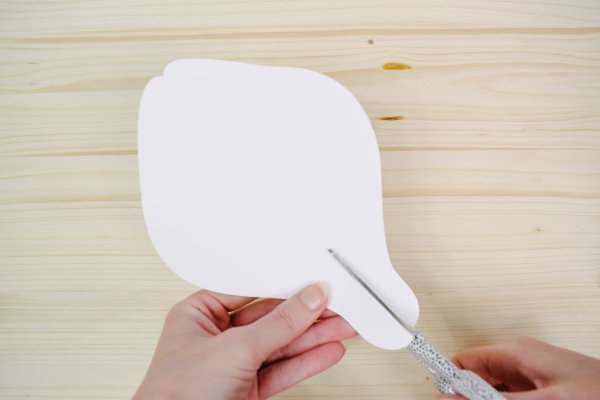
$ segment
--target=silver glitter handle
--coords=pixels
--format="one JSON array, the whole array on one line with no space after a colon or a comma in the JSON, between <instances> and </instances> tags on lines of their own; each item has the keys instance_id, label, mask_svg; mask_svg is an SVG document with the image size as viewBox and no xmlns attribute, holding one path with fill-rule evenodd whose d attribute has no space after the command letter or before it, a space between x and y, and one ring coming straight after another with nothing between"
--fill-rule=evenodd
<instances>
[{"instance_id":1,"label":"silver glitter handle","mask_svg":"<svg viewBox=\"0 0 600 400\"><path fill-rule=\"evenodd\" d=\"M442 393L455 394L459 394L470 400L504 400L503 396L484 380L476 374L471 371L459 369L447 358L440 352L420 333L415 333L415 337L410 343L407 348L414 357L424 366L429 370L433 377L433 381L438 390Z\"/></svg>"}]
</instances>

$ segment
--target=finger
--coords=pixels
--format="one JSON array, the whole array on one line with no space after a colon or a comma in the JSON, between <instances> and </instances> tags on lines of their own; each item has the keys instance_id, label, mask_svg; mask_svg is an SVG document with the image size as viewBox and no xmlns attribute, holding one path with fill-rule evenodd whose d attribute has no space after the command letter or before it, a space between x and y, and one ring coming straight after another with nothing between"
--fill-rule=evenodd
<instances>
[{"instance_id":1,"label":"finger","mask_svg":"<svg viewBox=\"0 0 600 400\"><path fill-rule=\"evenodd\" d=\"M463 369L467 369L474 372L493 386L498 386L504 384L507 380L507 373L503 371L498 371L498 368L492 368L489 364L500 363L506 356L500 354L501 349L497 346L482 346L461 352L455 355L452 360L456 365ZM510 365L510 360L506 359L505 362Z\"/></svg>"},{"instance_id":2,"label":"finger","mask_svg":"<svg viewBox=\"0 0 600 400\"><path fill-rule=\"evenodd\" d=\"M573 398L579 398L570 393L571 397L560 395L561 391L557 388L553 387L548 387L541 389L528 391L507 393L508 392L501 392L501 395L507 400L546 400L550 399L557 400ZM459 395L442 394L435 397L435 400L464 400L465 398Z\"/></svg>"},{"instance_id":3,"label":"finger","mask_svg":"<svg viewBox=\"0 0 600 400\"><path fill-rule=\"evenodd\" d=\"M236 335L232 342L244 347L240 351L245 352L249 358L248 362L257 368L267 357L278 349L288 344L298 337L313 324L325 309L327 297L319 285L310 285L289 299L283 302L270 312L250 325L232 329L226 332L229 336Z\"/></svg>"},{"instance_id":4,"label":"finger","mask_svg":"<svg viewBox=\"0 0 600 400\"><path fill-rule=\"evenodd\" d=\"M229 326L229 318L228 311L229 307L238 307L253 300L248 297L230 296L206 290L200 290L190 295L173 306L170 310L164 325L170 327L176 331L182 332L186 331L191 333L198 332L198 325L208 334L215 335L221 332Z\"/></svg>"},{"instance_id":5,"label":"finger","mask_svg":"<svg viewBox=\"0 0 600 400\"><path fill-rule=\"evenodd\" d=\"M284 301L283 299L262 299L258 301L250 303L230 314L230 322L232 326L240 326L247 325L252 323L273 310L276 307ZM328 309L326 309L318 319L326 319L338 316L338 314Z\"/></svg>"},{"instance_id":6,"label":"finger","mask_svg":"<svg viewBox=\"0 0 600 400\"><path fill-rule=\"evenodd\" d=\"M573 400L571 399L585 400L600 399L597 382L597 376L595 381L579 381L575 380L565 383L548 386L540 389L529 391L509 393L502 393L506 400Z\"/></svg>"},{"instance_id":7,"label":"finger","mask_svg":"<svg viewBox=\"0 0 600 400\"><path fill-rule=\"evenodd\" d=\"M233 326L241 326L250 324L262 317L271 311L285 300L279 299L264 299L249 304L242 308L230 314L230 321Z\"/></svg>"},{"instance_id":8,"label":"finger","mask_svg":"<svg viewBox=\"0 0 600 400\"><path fill-rule=\"evenodd\" d=\"M471 349L457 354L454 359L460 367L474 371L495 386L503 384L511 391L525 391L549 385L553 376L553 370L561 361L556 359L555 348L538 340L526 337L520 337L502 344Z\"/></svg>"},{"instance_id":9,"label":"finger","mask_svg":"<svg viewBox=\"0 0 600 400\"><path fill-rule=\"evenodd\" d=\"M574 390L563 390L563 388L556 386L550 386L545 388L527 391L508 393L502 393L506 400L557 400L580 399L584 399L585 397L580 397Z\"/></svg>"},{"instance_id":10,"label":"finger","mask_svg":"<svg viewBox=\"0 0 600 400\"><path fill-rule=\"evenodd\" d=\"M255 297L234 296L211 291L207 290L201 290L188 297L192 301L196 300L196 298L203 299L203 296L208 296L217 301L221 305L229 312L240 308L256 299Z\"/></svg>"},{"instance_id":11,"label":"finger","mask_svg":"<svg viewBox=\"0 0 600 400\"><path fill-rule=\"evenodd\" d=\"M348 339L357 335L357 333L341 316L336 316L316 322L310 328L294 341L287 345L277 350L267 358L266 362L271 363L279 360L293 357L308 350L330 342L337 342Z\"/></svg>"},{"instance_id":12,"label":"finger","mask_svg":"<svg viewBox=\"0 0 600 400\"><path fill-rule=\"evenodd\" d=\"M343 357L345 350L342 344L338 342L331 342L312 349L295 357L271 365L263 369L258 373L259 387L259 398L264 399L272 396L302 381L327 369L335 364Z\"/></svg>"},{"instance_id":13,"label":"finger","mask_svg":"<svg viewBox=\"0 0 600 400\"><path fill-rule=\"evenodd\" d=\"M319 318L320 319L325 319L338 316L339 314L336 313L328 309L326 309L321 315Z\"/></svg>"}]
</instances>

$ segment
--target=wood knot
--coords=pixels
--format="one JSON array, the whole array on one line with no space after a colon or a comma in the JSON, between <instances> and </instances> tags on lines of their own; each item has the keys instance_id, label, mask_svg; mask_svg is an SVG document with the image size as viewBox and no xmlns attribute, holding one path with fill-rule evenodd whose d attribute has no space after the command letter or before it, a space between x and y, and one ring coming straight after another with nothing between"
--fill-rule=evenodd
<instances>
[{"instance_id":1,"label":"wood knot","mask_svg":"<svg viewBox=\"0 0 600 400\"><path fill-rule=\"evenodd\" d=\"M412 67L410 65L402 63L386 63L381 67L385 70L399 70L412 69Z\"/></svg>"},{"instance_id":2,"label":"wood knot","mask_svg":"<svg viewBox=\"0 0 600 400\"><path fill-rule=\"evenodd\" d=\"M402 116L398 115L394 116L384 116L378 117L379 120L386 121L395 121L404 119Z\"/></svg>"}]
</instances>

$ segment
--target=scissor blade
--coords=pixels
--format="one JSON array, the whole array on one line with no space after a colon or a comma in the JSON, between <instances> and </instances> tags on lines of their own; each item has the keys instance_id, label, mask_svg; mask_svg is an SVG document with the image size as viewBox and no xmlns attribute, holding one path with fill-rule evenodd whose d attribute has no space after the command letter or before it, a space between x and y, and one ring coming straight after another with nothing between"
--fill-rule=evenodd
<instances>
[{"instance_id":1,"label":"scissor blade","mask_svg":"<svg viewBox=\"0 0 600 400\"><path fill-rule=\"evenodd\" d=\"M339 264L375 299L397 322L406 330L415 337L416 331L405 322L387 305L361 277L350 265L350 264L331 248L328 249L328 251Z\"/></svg>"}]
</instances>

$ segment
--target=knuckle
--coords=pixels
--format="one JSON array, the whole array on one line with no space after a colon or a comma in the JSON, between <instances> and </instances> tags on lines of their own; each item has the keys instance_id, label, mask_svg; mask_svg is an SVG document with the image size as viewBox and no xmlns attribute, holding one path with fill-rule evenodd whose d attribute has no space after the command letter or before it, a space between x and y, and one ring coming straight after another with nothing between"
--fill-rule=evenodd
<instances>
[{"instance_id":1,"label":"knuckle","mask_svg":"<svg viewBox=\"0 0 600 400\"><path fill-rule=\"evenodd\" d=\"M183 316L188 315L190 311L194 309L199 310L202 312L206 310L208 305L210 304L211 298L209 294L205 290L201 290L190 295L176 303L169 309L167 316L169 318L175 318Z\"/></svg>"},{"instance_id":2,"label":"knuckle","mask_svg":"<svg viewBox=\"0 0 600 400\"><path fill-rule=\"evenodd\" d=\"M262 362L262 358L263 356L260 347L255 344L259 341L254 336L254 331L245 327L236 327L229 329L219 336L218 337L224 345L221 347L226 349L227 354L226 358L230 360L236 360L242 365L252 368L258 368Z\"/></svg>"},{"instance_id":3,"label":"knuckle","mask_svg":"<svg viewBox=\"0 0 600 400\"><path fill-rule=\"evenodd\" d=\"M282 307L276 307L271 313L271 317L275 324L280 328L287 330L293 330L296 325L295 320L291 312L288 308Z\"/></svg>"},{"instance_id":4,"label":"knuckle","mask_svg":"<svg viewBox=\"0 0 600 400\"><path fill-rule=\"evenodd\" d=\"M527 336L518 336L508 341L508 349L507 353L511 360L514 366L518 370L526 370L531 361L529 356L539 342L539 341L531 337Z\"/></svg>"},{"instance_id":5,"label":"knuckle","mask_svg":"<svg viewBox=\"0 0 600 400\"><path fill-rule=\"evenodd\" d=\"M333 332L326 329L326 326L322 324L316 323L309 328L307 332L310 336L309 337L312 343L317 344L321 344L326 342L332 339Z\"/></svg>"},{"instance_id":6,"label":"knuckle","mask_svg":"<svg viewBox=\"0 0 600 400\"><path fill-rule=\"evenodd\" d=\"M537 340L531 337L527 336L518 336L510 340L509 344L513 350L518 351L528 348L537 343Z\"/></svg>"},{"instance_id":7,"label":"knuckle","mask_svg":"<svg viewBox=\"0 0 600 400\"><path fill-rule=\"evenodd\" d=\"M185 303L186 302L190 304L195 307L200 307L203 305L209 304L214 301L214 300L206 290L201 290L199 291L194 293L189 296L184 300L181 302Z\"/></svg>"},{"instance_id":8,"label":"knuckle","mask_svg":"<svg viewBox=\"0 0 600 400\"><path fill-rule=\"evenodd\" d=\"M185 301L181 301L176 303L169 309L167 316L167 318L175 318L181 315L183 312L185 308Z\"/></svg>"},{"instance_id":9,"label":"knuckle","mask_svg":"<svg viewBox=\"0 0 600 400\"><path fill-rule=\"evenodd\" d=\"M279 360L280 359L285 358L291 355L290 349L289 345L284 345L283 347L276 349L270 356L269 354L269 359L275 360Z\"/></svg>"}]
</instances>

